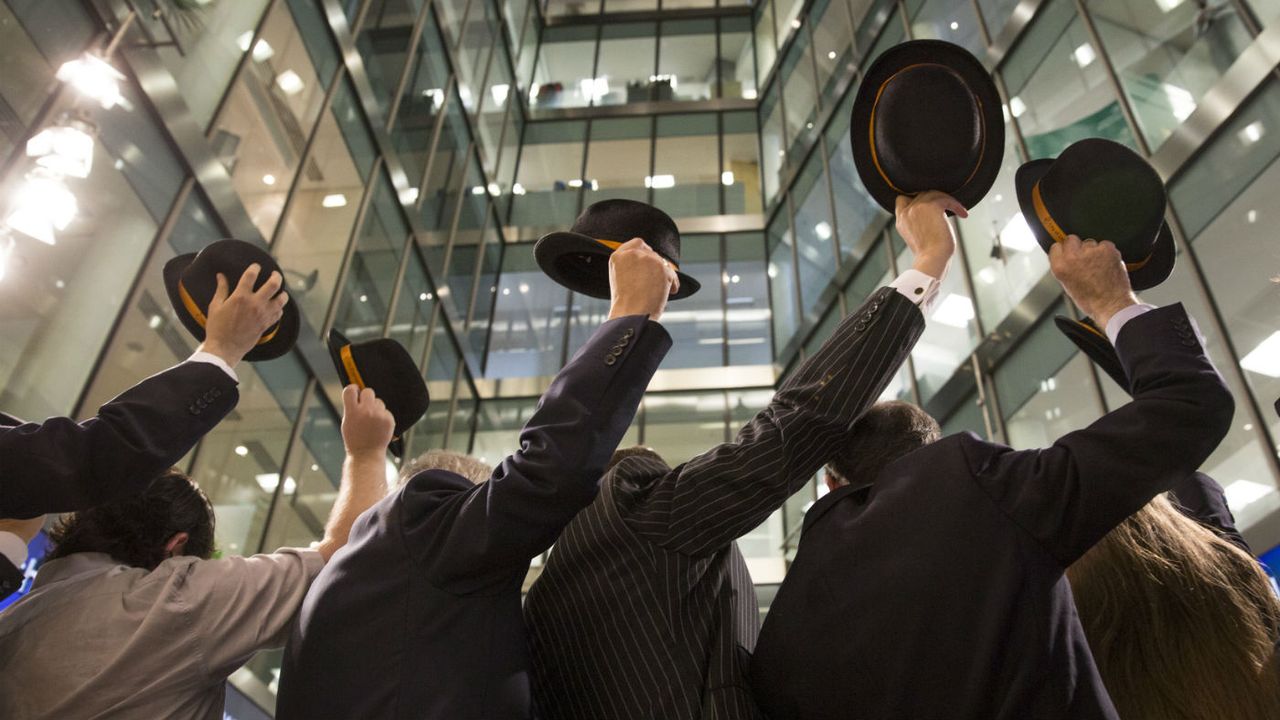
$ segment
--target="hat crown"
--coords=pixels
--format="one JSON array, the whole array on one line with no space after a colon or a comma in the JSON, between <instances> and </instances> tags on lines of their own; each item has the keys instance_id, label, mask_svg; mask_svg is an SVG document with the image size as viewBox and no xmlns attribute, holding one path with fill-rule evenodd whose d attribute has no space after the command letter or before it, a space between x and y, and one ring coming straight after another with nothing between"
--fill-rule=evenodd
<instances>
[{"instance_id":1,"label":"hat crown","mask_svg":"<svg viewBox=\"0 0 1280 720\"><path fill-rule=\"evenodd\" d=\"M571 231L588 237L616 242L625 242L638 237L666 259L678 264L680 259L680 237L675 222L663 211L649 204L625 199L610 199L594 203L585 209L572 226Z\"/></svg>"},{"instance_id":2,"label":"hat crown","mask_svg":"<svg viewBox=\"0 0 1280 720\"><path fill-rule=\"evenodd\" d=\"M378 399L382 401L395 420L394 434L397 438L415 424L425 413L429 405L429 394L423 377L411 355L398 341L390 338L379 338L353 343L336 330L330 330L328 344L340 379L345 383L355 382L356 378L349 375L343 356L344 347L362 384L373 390Z\"/></svg>"},{"instance_id":3,"label":"hat crown","mask_svg":"<svg viewBox=\"0 0 1280 720\"><path fill-rule=\"evenodd\" d=\"M882 84L872 115L872 128L876 162L885 178L904 193L915 193L930 190L952 192L964 186L980 163L985 148L982 111L973 91L957 71L940 63L917 63L901 69Z\"/></svg>"},{"instance_id":4,"label":"hat crown","mask_svg":"<svg viewBox=\"0 0 1280 720\"><path fill-rule=\"evenodd\" d=\"M1162 226L1167 202L1165 187L1157 172L1139 155L1124 145L1106 139L1092 138L1079 141L1066 148L1045 172L1039 183L1039 193L1046 210L1064 231L1087 239L1106 240L1114 243L1127 263L1140 262L1150 255Z\"/></svg>"},{"instance_id":5,"label":"hat crown","mask_svg":"<svg viewBox=\"0 0 1280 720\"><path fill-rule=\"evenodd\" d=\"M206 309L216 291L218 273L225 276L231 291L250 264L258 263L262 269L254 285L255 290L268 280L272 272L280 271L278 264L266 251L253 244L235 239L225 239L211 243L200 250L192 261L181 273L180 280L184 289L202 309ZM283 283L280 292L284 291Z\"/></svg>"}]
</instances>

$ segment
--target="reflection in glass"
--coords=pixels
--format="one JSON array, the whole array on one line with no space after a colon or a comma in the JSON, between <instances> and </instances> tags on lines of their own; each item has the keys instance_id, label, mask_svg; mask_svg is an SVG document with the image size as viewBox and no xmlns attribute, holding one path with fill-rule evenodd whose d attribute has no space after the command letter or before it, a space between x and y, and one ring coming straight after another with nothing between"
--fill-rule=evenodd
<instances>
[{"instance_id":1,"label":"reflection in glass","mask_svg":"<svg viewBox=\"0 0 1280 720\"><path fill-rule=\"evenodd\" d=\"M978 20L973 10L972 0L912 0L907 3L908 15L911 19L912 36L916 39L934 39L946 41L963 47L980 59L985 56L985 44L978 25Z\"/></svg>"},{"instance_id":2,"label":"reflection in glass","mask_svg":"<svg viewBox=\"0 0 1280 720\"><path fill-rule=\"evenodd\" d=\"M583 180L587 204L618 198L647 202L649 198L652 120L648 117L635 118L598 119L592 121L585 176Z\"/></svg>"},{"instance_id":3,"label":"reflection in glass","mask_svg":"<svg viewBox=\"0 0 1280 720\"><path fill-rule=\"evenodd\" d=\"M771 314L768 279L766 270L764 237L762 233L728 234L724 239L725 261L723 278L725 315L726 320L728 364L734 366L767 365L773 360L770 334Z\"/></svg>"},{"instance_id":4,"label":"reflection in glass","mask_svg":"<svg viewBox=\"0 0 1280 720\"><path fill-rule=\"evenodd\" d=\"M1009 444L1016 449L1046 448L1067 432L1085 427L1103 414L1103 410L1089 374L1088 358L1076 350L1074 345L1060 333L1048 315L1065 313L1060 304L1025 336L1025 340L1007 356L994 373L995 385L1005 417Z\"/></svg>"},{"instance_id":5,"label":"reflection in glass","mask_svg":"<svg viewBox=\"0 0 1280 720\"><path fill-rule=\"evenodd\" d=\"M674 99L675 78L658 77L654 71L657 55L657 25L653 23L611 23L602 26L598 65L594 75L579 81L580 92L595 105L617 105L627 103Z\"/></svg>"},{"instance_id":6,"label":"reflection in glass","mask_svg":"<svg viewBox=\"0 0 1280 720\"><path fill-rule=\"evenodd\" d=\"M719 97L753 99L757 98L757 91L750 19L746 17L723 18L719 21L720 43L718 65L720 69L720 88Z\"/></svg>"},{"instance_id":7,"label":"reflection in glass","mask_svg":"<svg viewBox=\"0 0 1280 720\"><path fill-rule=\"evenodd\" d=\"M263 549L269 550L280 547L304 547L323 538L325 525L337 496L345 453L340 432L340 417L318 392L310 402L303 423L299 447L295 447L282 481L279 472L259 474L254 479L264 492L278 495Z\"/></svg>"},{"instance_id":8,"label":"reflection in glass","mask_svg":"<svg viewBox=\"0 0 1280 720\"><path fill-rule=\"evenodd\" d=\"M817 320L824 308L821 301L837 271L839 257L835 247L834 228L826 176L820 155L813 154L797 178L793 191L793 202L796 208L795 224L799 277L802 303L801 314L810 321Z\"/></svg>"},{"instance_id":9,"label":"reflection in glass","mask_svg":"<svg viewBox=\"0 0 1280 720\"><path fill-rule=\"evenodd\" d=\"M413 28L419 15L422 0L372 0L356 39L356 45L362 57L367 77L374 90L374 96L381 106L383 113L387 111L386 104L395 96L408 55ZM433 26L426 30L435 35Z\"/></svg>"},{"instance_id":10,"label":"reflection in glass","mask_svg":"<svg viewBox=\"0 0 1280 720\"><path fill-rule=\"evenodd\" d=\"M720 253L720 237L716 235L688 235L681 238L680 270L702 282L702 288L697 294L669 305L662 318L662 323L672 338L673 347L662 363L662 368L717 367L725 365L725 308L722 301L721 292L723 274Z\"/></svg>"},{"instance_id":11,"label":"reflection in glass","mask_svg":"<svg viewBox=\"0 0 1280 720\"><path fill-rule=\"evenodd\" d=\"M777 54L777 45L775 39L773 23L773 16L774 0L761 0L757 7L754 22L754 33L756 57L756 76L758 85L762 85L771 74Z\"/></svg>"},{"instance_id":12,"label":"reflection in glass","mask_svg":"<svg viewBox=\"0 0 1280 720\"><path fill-rule=\"evenodd\" d=\"M670 98L654 98L695 101L712 99L715 95L717 76L716 28L714 19L670 21L662 23L657 75L654 81L654 94L663 94L667 92L662 83L669 84Z\"/></svg>"},{"instance_id":13,"label":"reflection in glass","mask_svg":"<svg viewBox=\"0 0 1280 720\"><path fill-rule=\"evenodd\" d=\"M783 355L799 329L800 319L797 302L792 233L785 213L779 213L768 229L768 259L767 270L773 314L773 341L775 357L780 360L786 360Z\"/></svg>"},{"instance_id":14,"label":"reflection in glass","mask_svg":"<svg viewBox=\"0 0 1280 720\"><path fill-rule=\"evenodd\" d=\"M963 281L962 273L957 266L943 278L938 293L937 299L929 313L925 329L912 354L921 404L927 404L938 390L948 381L977 345L980 339L975 318L975 308ZM897 265L901 270L910 267L912 257L909 250L904 249L897 255Z\"/></svg>"},{"instance_id":15,"label":"reflection in glass","mask_svg":"<svg viewBox=\"0 0 1280 720\"><path fill-rule=\"evenodd\" d=\"M578 212L579 195L584 182L581 176L586 123L582 121L529 124L525 130L516 184L513 188L512 210L510 224L536 227L556 225L571 225Z\"/></svg>"},{"instance_id":16,"label":"reflection in glass","mask_svg":"<svg viewBox=\"0 0 1280 720\"><path fill-rule=\"evenodd\" d=\"M783 136L783 118L782 107L779 101L779 85L774 82L760 105L759 111L763 124L760 140L763 155L764 195L766 205L771 205L776 197L784 179L783 174L785 166L786 150L785 140Z\"/></svg>"},{"instance_id":17,"label":"reflection in glass","mask_svg":"<svg viewBox=\"0 0 1280 720\"><path fill-rule=\"evenodd\" d=\"M851 139L847 130L854 93L850 92L826 132L826 141L829 154L828 161L835 204L836 228L841 258L860 260L863 240L869 233L878 232L890 218L890 214L879 206L868 194L858 175L853 159Z\"/></svg>"},{"instance_id":18,"label":"reflection in glass","mask_svg":"<svg viewBox=\"0 0 1280 720\"><path fill-rule=\"evenodd\" d=\"M533 260L532 243L520 243L508 247L504 255L501 277L501 291L496 302L486 369L487 378L504 378L552 375L560 369L564 342L564 324L569 292L545 275Z\"/></svg>"},{"instance_id":19,"label":"reflection in glass","mask_svg":"<svg viewBox=\"0 0 1280 720\"><path fill-rule=\"evenodd\" d=\"M752 111L726 113L722 114L722 161L720 181L723 186L724 212L730 214L762 213L762 200L760 182L760 169L757 119Z\"/></svg>"},{"instance_id":20,"label":"reflection in glass","mask_svg":"<svg viewBox=\"0 0 1280 720\"><path fill-rule=\"evenodd\" d=\"M653 189L653 202L674 218L719 214L721 175L716 170L720 165L717 129L717 117L713 112L693 115L666 115L658 117L654 169L653 173L646 184Z\"/></svg>"},{"instance_id":21,"label":"reflection in glass","mask_svg":"<svg viewBox=\"0 0 1280 720\"><path fill-rule=\"evenodd\" d=\"M607 79L601 83L591 71L595 64L597 30L596 26L553 26L544 29L530 88L530 108L584 107L590 104L592 100L607 94Z\"/></svg>"},{"instance_id":22,"label":"reflection in glass","mask_svg":"<svg viewBox=\"0 0 1280 720\"><path fill-rule=\"evenodd\" d=\"M818 111L817 86L812 62L809 56L810 44L807 31L802 31L787 53L780 70L786 113L787 153L789 163L798 164L805 149L812 145L817 134L816 123Z\"/></svg>"},{"instance_id":23,"label":"reflection in glass","mask_svg":"<svg viewBox=\"0 0 1280 720\"><path fill-rule=\"evenodd\" d=\"M436 122L446 98L445 88L448 75L448 66L432 13L428 13L416 50L417 55L398 105L396 119L390 133L392 143L408 177L410 187L419 191ZM370 62L367 55L364 62Z\"/></svg>"},{"instance_id":24,"label":"reflection in glass","mask_svg":"<svg viewBox=\"0 0 1280 720\"><path fill-rule=\"evenodd\" d=\"M853 26L848 14L849 10L848 4L842 0L817 0L810 12L810 17L818 18L811 26L818 85L823 103L833 102L836 84L854 71L856 62L852 40L854 36Z\"/></svg>"},{"instance_id":25,"label":"reflection in glass","mask_svg":"<svg viewBox=\"0 0 1280 720\"><path fill-rule=\"evenodd\" d=\"M362 226L355 239L356 245L347 273L345 287L341 295L333 326L354 342L381 337L400 263L408 228L401 214L398 199L393 187L381 173Z\"/></svg>"}]
</instances>

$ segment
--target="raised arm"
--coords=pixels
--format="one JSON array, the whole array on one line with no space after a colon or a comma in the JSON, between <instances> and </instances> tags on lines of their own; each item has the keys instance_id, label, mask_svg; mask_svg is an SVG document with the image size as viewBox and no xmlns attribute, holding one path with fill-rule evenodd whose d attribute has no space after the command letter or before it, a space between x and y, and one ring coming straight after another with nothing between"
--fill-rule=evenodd
<instances>
[{"instance_id":1,"label":"raised arm","mask_svg":"<svg viewBox=\"0 0 1280 720\"><path fill-rule=\"evenodd\" d=\"M491 479L459 498L456 505L429 515L415 512L415 506L430 507L430 488L415 490L411 481L404 498L405 533L433 582L454 592L470 592L527 567L531 558L547 549L574 515L594 499L606 464L630 425L648 384L671 345L670 336L658 322L669 294L678 290L678 281L669 264L640 241L634 239L614 252L609 263L613 301L610 316L552 381L519 437L519 449L496 466ZM446 511L454 516L448 521L439 516Z\"/></svg>"},{"instance_id":2,"label":"raised arm","mask_svg":"<svg viewBox=\"0 0 1280 720\"><path fill-rule=\"evenodd\" d=\"M346 453L338 494L329 516L324 537L316 548L326 561L339 549L347 543L352 525L361 514L385 496L387 490L386 473L386 454L394 429L394 418L372 389L348 385L342 391L344 411L341 429Z\"/></svg>"},{"instance_id":3,"label":"raised arm","mask_svg":"<svg viewBox=\"0 0 1280 720\"><path fill-rule=\"evenodd\" d=\"M924 330L924 317L918 304L931 300L954 252L954 240L945 217L946 209L965 217L965 208L949 196L931 192L912 198L898 198L897 225L914 254L913 267L893 284L872 294L860 309L844 319L827 342L783 383L768 406L744 426L733 441L716 447L671 471L667 476L642 489L644 502L628 503L623 516L634 532L666 548L688 554L713 553L762 522L830 458L855 421L877 400Z\"/></svg>"},{"instance_id":4,"label":"raised arm","mask_svg":"<svg viewBox=\"0 0 1280 720\"><path fill-rule=\"evenodd\" d=\"M1189 517L1211 528L1223 538L1236 545L1246 552L1252 554L1252 550L1238 530L1223 489L1215 480L1203 473L1197 471L1177 484L1172 490L1176 506Z\"/></svg>"}]
</instances>

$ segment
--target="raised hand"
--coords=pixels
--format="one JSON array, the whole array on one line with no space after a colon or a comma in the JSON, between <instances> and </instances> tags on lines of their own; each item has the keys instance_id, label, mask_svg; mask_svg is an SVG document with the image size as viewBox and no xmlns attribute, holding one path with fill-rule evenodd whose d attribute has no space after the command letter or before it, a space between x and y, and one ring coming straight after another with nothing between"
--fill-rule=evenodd
<instances>
[{"instance_id":1,"label":"raised hand","mask_svg":"<svg viewBox=\"0 0 1280 720\"><path fill-rule=\"evenodd\" d=\"M927 191L914 196L899 196L896 201L896 226L914 257L913 268L940 280L943 276L955 250L955 240L945 214L949 210L959 217L967 217L968 213L962 204L947 194L936 191Z\"/></svg>"},{"instance_id":2,"label":"raised hand","mask_svg":"<svg viewBox=\"0 0 1280 720\"><path fill-rule=\"evenodd\" d=\"M1136 303L1137 299L1132 290L1122 257L1117 248L1110 241L1081 240L1078 236L1070 235L1063 241L1055 244L1049 251L1050 269L1073 302L1101 328L1105 328L1113 315L1123 308Z\"/></svg>"},{"instance_id":3,"label":"raised hand","mask_svg":"<svg viewBox=\"0 0 1280 720\"><path fill-rule=\"evenodd\" d=\"M341 432L347 454L353 458L374 455L380 458L384 455L392 439L395 421L382 400L378 399L371 388L360 389L354 384L344 387L342 395L344 409L341 427Z\"/></svg>"},{"instance_id":4,"label":"raised hand","mask_svg":"<svg viewBox=\"0 0 1280 720\"><path fill-rule=\"evenodd\" d=\"M289 298L287 292L279 292L284 280L279 272L274 272L255 292L254 288L261 270L260 264L254 263L245 270L233 291L228 292L228 280L222 273L217 274L217 288L208 310L205 328L206 338L199 349L217 356L233 367L257 344L262 335L280 320Z\"/></svg>"},{"instance_id":5,"label":"raised hand","mask_svg":"<svg viewBox=\"0 0 1280 720\"><path fill-rule=\"evenodd\" d=\"M658 320L664 312L668 298L679 290L679 281L673 266L639 238L634 238L620 246L611 254L609 262L609 276L612 300L609 319L631 315L647 315L653 320Z\"/></svg>"}]
</instances>

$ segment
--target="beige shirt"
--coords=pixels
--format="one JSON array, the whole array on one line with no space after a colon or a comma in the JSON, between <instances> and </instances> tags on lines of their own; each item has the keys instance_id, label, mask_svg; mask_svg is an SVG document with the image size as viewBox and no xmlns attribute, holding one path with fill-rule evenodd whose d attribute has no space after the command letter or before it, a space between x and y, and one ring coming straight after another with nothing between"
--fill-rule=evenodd
<instances>
[{"instance_id":1,"label":"beige shirt","mask_svg":"<svg viewBox=\"0 0 1280 720\"><path fill-rule=\"evenodd\" d=\"M30 594L0 615L0 719L21 720L40 718L182 718L218 720L222 719L226 678L258 650L282 646L309 585L324 565L318 551L287 549L271 554L210 560L187 557L168 559L153 571L121 565L102 553L81 553L47 563L39 571Z\"/></svg>"}]
</instances>

